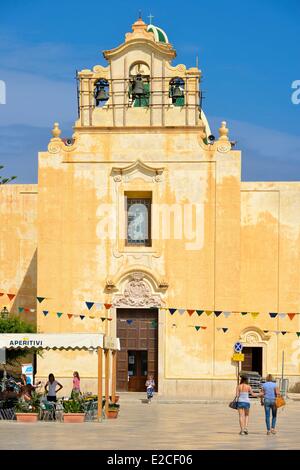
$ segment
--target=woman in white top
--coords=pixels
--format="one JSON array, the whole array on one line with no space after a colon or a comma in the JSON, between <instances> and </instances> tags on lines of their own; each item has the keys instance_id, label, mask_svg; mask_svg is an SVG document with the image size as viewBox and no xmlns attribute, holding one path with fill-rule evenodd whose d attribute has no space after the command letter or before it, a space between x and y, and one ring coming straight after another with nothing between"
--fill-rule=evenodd
<instances>
[{"instance_id":1,"label":"woman in white top","mask_svg":"<svg viewBox=\"0 0 300 470\"><path fill-rule=\"evenodd\" d=\"M251 387L248 383L248 379L245 377L241 377L240 383L237 387L236 391L237 403L237 407L239 414L239 422L241 430L239 435L248 435L248 428L247 430L249 418L250 404L249 394L254 397L257 397L261 395L253 392Z\"/></svg>"},{"instance_id":2,"label":"woman in white top","mask_svg":"<svg viewBox=\"0 0 300 470\"><path fill-rule=\"evenodd\" d=\"M57 392L63 388L63 387L60 383L56 381L54 376L51 372L48 377L48 380L45 386L45 390L47 395L47 400L50 401L56 402L57 401L56 394ZM58 386L59 388L57 389L56 387Z\"/></svg>"}]
</instances>

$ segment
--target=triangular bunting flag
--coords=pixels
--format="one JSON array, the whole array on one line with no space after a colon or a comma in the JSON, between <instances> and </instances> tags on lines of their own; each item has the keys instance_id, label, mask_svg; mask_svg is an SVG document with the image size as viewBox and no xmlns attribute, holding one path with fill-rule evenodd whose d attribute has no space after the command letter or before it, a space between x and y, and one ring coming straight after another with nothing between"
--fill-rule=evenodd
<instances>
[{"instance_id":1,"label":"triangular bunting flag","mask_svg":"<svg viewBox=\"0 0 300 470\"><path fill-rule=\"evenodd\" d=\"M207 311L209 310L205 311L206 315L209 316L214 312L212 311Z\"/></svg>"},{"instance_id":2,"label":"triangular bunting flag","mask_svg":"<svg viewBox=\"0 0 300 470\"><path fill-rule=\"evenodd\" d=\"M269 333L269 330L264 330L262 331L266 334Z\"/></svg>"},{"instance_id":3,"label":"triangular bunting flag","mask_svg":"<svg viewBox=\"0 0 300 470\"><path fill-rule=\"evenodd\" d=\"M108 321L112 321L112 318L108 317L107 319Z\"/></svg>"},{"instance_id":4,"label":"triangular bunting flag","mask_svg":"<svg viewBox=\"0 0 300 470\"><path fill-rule=\"evenodd\" d=\"M228 330L228 328L222 328L222 329L225 334Z\"/></svg>"},{"instance_id":5,"label":"triangular bunting flag","mask_svg":"<svg viewBox=\"0 0 300 470\"><path fill-rule=\"evenodd\" d=\"M169 311L172 316L176 311L178 309L170 308L169 307Z\"/></svg>"},{"instance_id":6,"label":"triangular bunting flag","mask_svg":"<svg viewBox=\"0 0 300 470\"><path fill-rule=\"evenodd\" d=\"M0 296L3 296L5 294L2 292L0 292Z\"/></svg>"},{"instance_id":7,"label":"triangular bunting flag","mask_svg":"<svg viewBox=\"0 0 300 470\"><path fill-rule=\"evenodd\" d=\"M64 314L62 312L57 312L57 317L59 318Z\"/></svg>"},{"instance_id":8,"label":"triangular bunting flag","mask_svg":"<svg viewBox=\"0 0 300 470\"><path fill-rule=\"evenodd\" d=\"M219 317L221 315L222 311L215 311L214 313L216 317Z\"/></svg>"},{"instance_id":9,"label":"triangular bunting flag","mask_svg":"<svg viewBox=\"0 0 300 470\"><path fill-rule=\"evenodd\" d=\"M179 314L182 315L184 314L186 310L184 309L178 309Z\"/></svg>"},{"instance_id":10,"label":"triangular bunting flag","mask_svg":"<svg viewBox=\"0 0 300 470\"><path fill-rule=\"evenodd\" d=\"M296 313L289 313L287 314L290 320L293 320L294 316L295 318Z\"/></svg>"},{"instance_id":11,"label":"triangular bunting flag","mask_svg":"<svg viewBox=\"0 0 300 470\"><path fill-rule=\"evenodd\" d=\"M18 307L19 313L23 312L24 308L25 307Z\"/></svg>"},{"instance_id":12,"label":"triangular bunting flag","mask_svg":"<svg viewBox=\"0 0 300 470\"><path fill-rule=\"evenodd\" d=\"M259 314L259 312L251 312L251 316L254 318L256 318Z\"/></svg>"},{"instance_id":13,"label":"triangular bunting flag","mask_svg":"<svg viewBox=\"0 0 300 470\"><path fill-rule=\"evenodd\" d=\"M50 311L43 311L44 316L47 316L49 312Z\"/></svg>"},{"instance_id":14,"label":"triangular bunting flag","mask_svg":"<svg viewBox=\"0 0 300 470\"><path fill-rule=\"evenodd\" d=\"M95 302L85 302L86 305L89 311L92 307L93 307L94 303Z\"/></svg>"},{"instance_id":15,"label":"triangular bunting flag","mask_svg":"<svg viewBox=\"0 0 300 470\"><path fill-rule=\"evenodd\" d=\"M199 316L205 312L202 310L196 310L196 312L198 315Z\"/></svg>"},{"instance_id":16,"label":"triangular bunting flag","mask_svg":"<svg viewBox=\"0 0 300 470\"><path fill-rule=\"evenodd\" d=\"M201 329L207 329L206 325L205 327L203 326L202 326L201 325Z\"/></svg>"},{"instance_id":17,"label":"triangular bunting flag","mask_svg":"<svg viewBox=\"0 0 300 470\"><path fill-rule=\"evenodd\" d=\"M278 335L280 334L280 331L274 331L275 334Z\"/></svg>"},{"instance_id":18,"label":"triangular bunting flag","mask_svg":"<svg viewBox=\"0 0 300 470\"><path fill-rule=\"evenodd\" d=\"M7 294L7 298L8 297L10 301L15 297L15 294Z\"/></svg>"},{"instance_id":19,"label":"triangular bunting flag","mask_svg":"<svg viewBox=\"0 0 300 470\"><path fill-rule=\"evenodd\" d=\"M95 303L96 308L98 309L102 309L103 305L103 303L102 303L96 302L98 303Z\"/></svg>"},{"instance_id":20,"label":"triangular bunting flag","mask_svg":"<svg viewBox=\"0 0 300 470\"><path fill-rule=\"evenodd\" d=\"M300 337L300 332L296 332L297 337Z\"/></svg>"},{"instance_id":21,"label":"triangular bunting flag","mask_svg":"<svg viewBox=\"0 0 300 470\"><path fill-rule=\"evenodd\" d=\"M284 313L280 313L277 315L281 318L285 318L286 316L286 314Z\"/></svg>"},{"instance_id":22,"label":"triangular bunting flag","mask_svg":"<svg viewBox=\"0 0 300 470\"><path fill-rule=\"evenodd\" d=\"M282 335L285 335L287 332L288 331L281 331Z\"/></svg>"},{"instance_id":23,"label":"triangular bunting flag","mask_svg":"<svg viewBox=\"0 0 300 470\"><path fill-rule=\"evenodd\" d=\"M151 323L151 327L154 328L158 327L157 326L157 321L155 320L154 319Z\"/></svg>"},{"instance_id":24,"label":"triangular bunting flag","mask_svg":"<svg viewBox=\"0 0 300 470\"><path fill-rule=\"evenodd\" d=\"M195 326L196 331L199 331L201 327L202 326Z\"/></svg>"},{"instance_id":25,"label":"triangular bunting flag","mask_svg":"<svg viewBox=\"0 0 300 470\"><path fill-rule=\"evenodd\" d=\"M112 306L112 304L104 304L104 305L106 309L110 309Z\"/></svg>"},{"instance_id":26,"label":"triangular bunting flag","mask_svg":"<svg viewBox=\"0 0 300 470\"><path fill-rule=\"evenodd\" d=\"M95 319L95 316L89 316L90 319Z\"/></svg>"},{"instance_id":27,"label":"triangular bunting flag","mask_svg":"<svg viewBox=\"0 0 300 470\"><path fill-rule=\"evenodd\" d=\"M191 316L194 314L195 310L187 310L188 314Z\"/></svg>"},{"instance_id":28,"label":"triangular bunting flag","mask_svg":"<svg viewBox=\"0 0 300 470\"><path fill-rule=\"evenodd\" d=\"M221 331L223 329L221 327L217 327L217 331Z\"/></svg>"},{"instance_id":29,"label":"triangular bunting flag","mask_svg":"<svg viewBox=\"0 0 300 470\"><path fill-rule=\"evenodd\" d=\"M73 314L67 314L67 315L70 320L73 316Z\"/></svg>"},{"instance_id":30,"label":"triangular bunting flag","mask_svg":"<svg viewBox=\"0 0 300 470\"><path fill-rule=\"evenodd\" d=\"M127 319L127 323L130 324L134 323L133 322L133 320L131 319Z\"/></svg>"},{"instance_id":31,"label":"triangular bunting flag","mask_svg":"<svg viewBox=\"0 0 300 470\"><path fill-rule=\"evenodd\" d=\"M242 315L244 316L248 314L248 312L241 312L241 316Z\"/></svg>"},{"instance_id":32,"label":"triangular bunting flag","mask_svg":"<svg viewBox=\"0 0 300 470\"><path fill-rule=\"evenodd\" d=\"M276 317L278 314L274 312L270 312L269 314L271 318L276 318Z\"/></svg>"},{"instance_id":33,"label":"triangular bunting flag","mask_svg":"<svg viewBox=\"0 0 300 470\"><path fill-rule=\"evenodd\" d=\"M81 320L83 320L85 317L85 315L79 315Z\"/></svg>"},{"instance_id":34,"label":"triangular bunting flag","mask_svg":"<svg viewBox=\"0 0 300 470\"><path fill-rule=\"evenodd\" d=\"M36 297L39 303L44 302L42 301L46 299L43 297Z\"/></svg>"},{"instance_id":35,"label":"triangular bunting flag","mask_svg":"<svg viewBox=\"0 0 300 470\"><path fill-rule=\"evenodd\" d=\"M28 308L24 308L25 313L26 312L30 312L30 309Z\"/></svg>"},{"instance_id":36,"label":"triangular bunting flag","mask_svg":"<svg viewBox=\"0 0 300 470\"><path fill-rule=\"evenodd\" d=\"M102 322L106 320L106 317L101 317Z\"/></svg>"},{"instance_id":37,"label":"triangular bunting flag","mask_svg":"<svg viewBox=\"0 0 300 470\"><path fill-rule=\"evenodd\" d=\"M226 317L224 318L228 318L231 314L231 312L225 311L224 310L223 315Z\"/></svg>"},{"instance_id":38,"label":"triangular bunting flag","mask_svg":"<svg viewBox=\"0 0 300 470\"><path fill-rule=\"evenodd\" d=\"M30 309L30 312L35 312L35 309Z\"/></svg>"}]
</instances>

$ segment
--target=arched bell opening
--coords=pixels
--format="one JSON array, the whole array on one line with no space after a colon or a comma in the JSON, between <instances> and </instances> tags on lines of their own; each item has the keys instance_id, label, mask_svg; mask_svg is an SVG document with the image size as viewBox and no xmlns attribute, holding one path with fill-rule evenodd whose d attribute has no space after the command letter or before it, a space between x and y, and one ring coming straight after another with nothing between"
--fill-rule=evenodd
<instances>
[{"instance_id":1,"label":"arched bell opening","mask_svg":"<svg viewBox=\"0 0 300 470\"><path fill-rule=\"evenodd\" d=\"M184 106L185 102L185 83L183 79L179 77L176 77L169 81L169 96L173 105L176 106Z\"/></svg>"},{"instance_id":2,"label":"arched bell opening","mask_svg":"<svg viewBox=\"0 0 300 470\"><path fill-rule=\"evenodd\" d=\"M150 91L150 70L148 64L141 62L132 64L130 68L129 73L129 87L128 91L129 99L129 106L134 107L149 107Z\"/></svg>"},{"instance_id":3,"label":"arched bell opening","mask_svg":"<svg viewBox=\"0 0 300 470\"><path fill-rule=\"evenodd\" d=\"M100 78L95 83L94 91L95 107L102 107L105 105L109 98L109 84L107 80L106 79Z\"/></svg>"}]
</instances>

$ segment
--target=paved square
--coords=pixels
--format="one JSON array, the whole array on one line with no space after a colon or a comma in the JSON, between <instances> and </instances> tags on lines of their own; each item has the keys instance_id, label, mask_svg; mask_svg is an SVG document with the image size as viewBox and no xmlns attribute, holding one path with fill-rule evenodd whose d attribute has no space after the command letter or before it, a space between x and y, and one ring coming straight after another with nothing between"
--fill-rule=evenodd
<instances>
[{"instance_id":1,"label":"paved square","mask_svg":"<svg viewBox=\"0 0 300 470\"><path fill-rule=\"evenodd\" d=\"M263 409L257 402L252 404L250 413L249 436L239 436L238 413L229 408L227 404L196 404L192 403L180 404L165 404L154 402L148 405L138 400L123 403L121 398L121 410L117 420L106 420L100 423L69 424L52 422L24 423L19 423L12 421L0 421L0 449L111 449L115 450L128 449L173 449L177 450L204 449L300 449L300 435L299 431L300 413L300 402L289 400L286 408L278 410L278 434L274 436L267 436L265 426Z\"/></svg>"}]
</instances>

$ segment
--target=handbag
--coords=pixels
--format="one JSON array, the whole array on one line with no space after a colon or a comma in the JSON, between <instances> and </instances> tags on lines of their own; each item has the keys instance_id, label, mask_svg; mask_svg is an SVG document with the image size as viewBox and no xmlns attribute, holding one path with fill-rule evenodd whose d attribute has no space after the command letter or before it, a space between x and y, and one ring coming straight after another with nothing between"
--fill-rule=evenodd
<instances>
[{"instance_id":1,"label":"handbag","mask_svg":"<svg viewBox=\"0 0 300 470\"><path fill-rule=\"evenodd\" d=\"M238 406L238 400L236 396L234 399L234 400L229 403L229 407L233 409L237 410Z\"/></svg>"},{"instance_id":2,"label":"handbag","mask_svg":"<svg viewBox=\"0 0 300 470\"><path fill-rule=\"evenodd\" d=\"M277 396L275 400L275 404L276 408L279 408L286 405L286 403L283 397L281 396Z\"/></svg>"}]
</instances>

